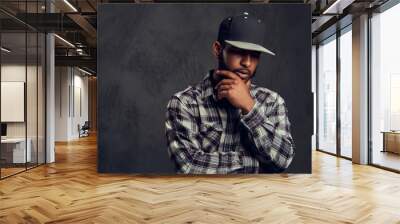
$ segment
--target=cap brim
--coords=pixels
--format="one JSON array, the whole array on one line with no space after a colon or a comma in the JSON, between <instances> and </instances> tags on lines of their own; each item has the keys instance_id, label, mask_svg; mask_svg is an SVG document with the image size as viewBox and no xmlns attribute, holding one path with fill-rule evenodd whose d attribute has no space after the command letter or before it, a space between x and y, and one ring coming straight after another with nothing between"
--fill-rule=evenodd
<instances>
[{"instance_id":1,"label":"cap brim","mask_svg":"<svg viewBox=\"0 0 400 224\"><path fill-rule=\"evenodd\" d=\"M275 53L267 49L260 45L252 43L247 42L237 41L225 40L225 42L235 47L242 49L248 50L261 52L269 54L275 56Z\"/></svg>"}]
</instances>

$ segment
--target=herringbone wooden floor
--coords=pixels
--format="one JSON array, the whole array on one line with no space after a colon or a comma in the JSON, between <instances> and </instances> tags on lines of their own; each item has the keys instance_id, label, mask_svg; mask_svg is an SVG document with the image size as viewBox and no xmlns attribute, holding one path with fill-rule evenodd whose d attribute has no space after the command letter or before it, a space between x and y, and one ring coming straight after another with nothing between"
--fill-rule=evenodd
<instances>
[{"instance_id":1,"label":"herringbone wooden floor","mask_svg":"<svg viewBox=\"0 0 400 224\"><path fill-rule=\"evenodd\" d=\"M318 152L313 152L313 175L277 175L210 177L168 177L97 174L96 169L96 137L90 137L82 140L65 144L56 144L56 163L40 167L4 180L0 181L0 223L374 223L400 223L400 175L368 166L353 165L350 161L341 159Z\"/></svg>"}]
</instances>

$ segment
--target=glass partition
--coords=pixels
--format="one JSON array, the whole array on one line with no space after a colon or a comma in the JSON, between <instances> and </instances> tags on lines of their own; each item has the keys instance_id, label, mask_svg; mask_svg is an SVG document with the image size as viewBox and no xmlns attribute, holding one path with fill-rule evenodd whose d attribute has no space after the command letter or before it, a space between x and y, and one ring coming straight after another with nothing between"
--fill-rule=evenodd
<instances>
[{"instance_id":1,"label":"glass partition","mask_svg":"<svg viewBox=\"0 0 400 224\"><path fill-rule=\"evenodd\" d=\"M1 148L1 175L4 177L26 170L26 162L30 162L31 155L31 151L26 149L26 107L25 103L26 97L26 76L27 72L26 59L27 54L26 49L26 32L3 33L1 35L1 45L2 49L1 56L1 100L1 123L2 127Z\"/></svg>"},{"instance_id":2,"label":"glass partition","mask_svg":"<svg viewBox=\"0 0 400 224\"><path fill-rule=\"evenodd\" d=\"M5 2L1 1L0 6L9 9L15 9L16 16L0 11L0 41L1 49L0 66L1 96L0 100L1 122L0 167L0 178L4 178L37 166L37 165L45 163L45 61L46 57L45 46L46 43L45 34L28 24L33 21L27 20L27 23L23 22L15 17L25 16L24 12L33 13L39 13L43 12L44 1L9 1ZM38 18L33 16L32 19Z\"/></svg>"},{"instance_id":3,"label":"glass partition","mask_svg":"<svg viewBox=\"0 0 400 224\"><path fill-rule=\"evenodd\" d=\"M37 136L38 129L37 122L38 122L37 117L37 109L38 101L37 103L38 93L37 83L38 75L38 47L37 49L38 36L36 32L28 32L27 35L27 79L26 86L27 96L26 100L27 122L27 150L31 152L30 155L30 160L27 164L27 168L33 167L37 165L38 156L37 149L38 151Z\"/></svg>"},{"instance_id":4,"label":"glass partition","mask_svg":"<svg viewBox=\"0 0 400 224\"><path fill-rule=\"evenodd\" d=\"M324 151L336 154L336 92L336 76L337 78L336 69L336 36L333 36L319 45L317 54L318 54L318 102L318 149Z\"/></svg>"},{"instance_id":5,"label":"glass partition","mask_svg":"<svg viewBox=\"0 0 400 224\"><path fill-rule=\"evenodd\" d=\"M400 20L400 4L399 4L379 14L374 14L371 20L371 97L370 101L371 107L370 115L371 123L370 129L372 145L371 154L371 163L377 165L396 170L400 170L400 65L399 61L400 43L400 31L397 24Z\"/></svg>"}]
</instances>

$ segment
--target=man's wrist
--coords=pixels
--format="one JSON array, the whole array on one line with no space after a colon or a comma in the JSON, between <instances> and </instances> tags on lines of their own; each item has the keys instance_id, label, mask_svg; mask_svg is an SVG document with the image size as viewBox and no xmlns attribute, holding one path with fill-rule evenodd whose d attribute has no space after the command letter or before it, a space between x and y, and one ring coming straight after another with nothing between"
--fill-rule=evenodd
<instances>
[{"instance_id":1,"label":"man's wrist","mask_svg":"<svg viewBox=\"0 0 400 224\"><path fill-rule=\"evenodd\" d=\"M253 100L252 98L242 109L241 107L242 113L243 115L247 114L251 111L255 104L254 98Z\"/></svg>"}]
</instances>

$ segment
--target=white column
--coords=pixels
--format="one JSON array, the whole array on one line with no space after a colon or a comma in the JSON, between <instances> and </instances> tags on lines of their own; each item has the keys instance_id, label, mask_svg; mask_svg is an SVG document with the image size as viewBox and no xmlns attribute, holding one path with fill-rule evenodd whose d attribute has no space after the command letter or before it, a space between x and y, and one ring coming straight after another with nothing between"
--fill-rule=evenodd
<instances>
[{"instance_id":1,"label":"white column","mask_svg":"<svg viewBox=\"0 0 400 224\"><path fill-rule=\"evenodd\" d=\"M312 45L312 79L311 88L312 86L313 100L313 106L314 104L313 112L314 116L313 117L313 126L312 145L312 150L315 150L316 148L316 115L317 117L316 112L317 112L316 107L316 73L317 75L316 66L316 46L314 45Z\"/></svg>"},{"instance_id":2,"label":"white column","mask_svg":"<svg viewBox=\"0 0 400 224\"><path fill-rule=\"evenodd\" d=\"M46 35L46 60L47 64L46 69L46 163L50 163L55 162L55 147L54 143L55 127L55 47L54 34L50 33ZM47 2L46 6L48 10L46 11L50 12L54 11L54 7L50 0L45 2Z\"/></svg>"},{"instance_id":3,"label":"white column","mask_svg":"<svg viewBox=\"0 0 400 224\"><path fill-rule=\"evenodd\" d=\"M352 71L353 76L352 79L352 93L353 97L352 104L352 159L354 163L363 164L368 164L368 60L368 15L361 15L361 16L353 19L352 28L352 64L353 62Z\"/></svg>"}]
</instances>

